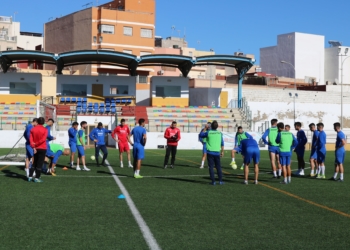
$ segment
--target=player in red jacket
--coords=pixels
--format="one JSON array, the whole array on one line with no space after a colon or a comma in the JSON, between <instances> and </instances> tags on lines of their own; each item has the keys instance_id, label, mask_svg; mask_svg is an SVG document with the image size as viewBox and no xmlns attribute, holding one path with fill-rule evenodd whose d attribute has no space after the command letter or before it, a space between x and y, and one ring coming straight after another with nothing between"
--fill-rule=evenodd
<instances>
[{"instance_id":1,"label":"player in red jacket","mask_svg":"<svg viewBox=\"0 0 350 250\"><path fill-rule=\"evenodd\" d=\"M33 149L34 153L34 163L31 169L30 170L28 180L30 182L32 181L34 170L36 174L36 178L33 181L38 183L43 182L40 178L41 173L41 169L44 163L47 147L46 141L48 134L48 130L42 125L45 123L45 119L43 117L39 117L37 121L38 125L33 128L30 132L30 145Z\"/></svg>"},{"instance_id":2,"label":"player in red jacket","mask_svg":"<svg viewBox=\"0 0 350 250\"><path fill-rule=\"evenodd\" d=\"M171 152L171 168L175 168L174 167L175 158L177 150L178 142L181 138L180 130L177 127L177 122L175 121L173 121L170 127L167 128L164 134L164 138L167 139L167 144L166 153L164 161L164 169L167 168L169 157Z\"/></svg>"},{"instance_id":3,"label":"player in red jacket","mask_svg":"<svg viewBox=\"0 0 350 250\"><path fill-rule=\"evenodd\" d=\"M125 119L121 119L121 124L116 127L112 133L112 137L118 144L119 151L120 167L123 168L123 153L126 152L127 152L128 161L128 165L130 168L134 168L133 167L130 160L130 150L129 146L128 139L130 136L130 130L128 126L126 125L125 124Z\"/></svg>"}]
</instances>

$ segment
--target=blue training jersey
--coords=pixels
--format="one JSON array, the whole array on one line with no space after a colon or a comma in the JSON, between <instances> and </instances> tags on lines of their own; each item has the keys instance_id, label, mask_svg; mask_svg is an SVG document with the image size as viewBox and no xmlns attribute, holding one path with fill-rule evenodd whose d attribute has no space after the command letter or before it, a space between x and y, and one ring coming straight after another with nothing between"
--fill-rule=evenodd
<instances>
[{"instance_id":1,"label":"blue training jersey","mask_svg":"<svg viewBox=\"0 0 350 250\"><path fill-rule=\"evenodd\" d=\"M326 151L326 133L323 131L319 131L318 139L316 144L317 150L322 151Z\"/></svg>"},{"instance_id":2,"label":"blue training jersey","mask_svg":"<svg viewBox=\"0 0 350 250\"><path fill-rule=\"evenodd\" d=\"M296 149L300 148L301 149L305 148L305 146L307 142L307 138L305 132L303 130L299 130L297 133L297 137L298 145L296 148Z\"/></svg>"},{"instance_id":3,"label":"blue training jersey","mask_svg":"<svg viewBox=\"0 0 350 250\"><path fill-rule=\"evenodd\" d=\"M315 149L317 148L317 143L319 135L319 131L315 130L313 133L312 142L312 148Z\"/></svg>"},{"instance_id":4,"label":"blue training jersey","mask_svg":"<svg viewBox=\"0 0 350 250\"><path fill-rule=\"evenodd\" d=\"M98 145L105 145L105 134L110 133L112 133L112 131L104 128L98 129L100 128L94 128L89 135L89 137L92 141L93 140L97 139L98 141L95 143Z\"/></svg>"},{"instance_id":5,"label":"blue training jersey","mask_svg":"<svg viewBox=\"0 0 350 250\"><path fill-rule=\"evenodd\" d=\"M131 132L131 134L133 137L134 144L139 144L144 145L144 141L143 137L146 133L146 129L145 128L141 126L136 126L138 127L134 127L134 128Z\"/></svg>"},{"instance_id":6,"label":"blue training jersey","mask_svg":"<svg viewBox=\"0 0 350 250\"><path fill-rule=\"evenodd\" d=\"M77 141L77 136L78 130L77 130L72 127L68 130L69 142L70 143L76 143Z\"/></svg>"},{"instance_id":7,"label":"blue training jersey","mask_svg":"<svg viewBox=\"0 0 350 250\"><path fill-rule=\"evenodd\" d=\"M23 135L26 141L26 144L30 144L30 132L31 130L34 126L32 124L28 124L26 127L25 131L24 131Z\"/></svg>"},{"instance_id":8,"label":"blue training jersey","mask_svg":"<svg viewBox=\"0 0 350 250\"><path fill-rule=\"evenodd\" d=\"M346 138L345 134L341 131L340 130L337 134L336 141L335 145L337 148L344 149L344 146L342 146L342 141L343 139L346 140Z\"/></svg>"},{"instance_id":9,"label":"blue training jersey","mask_svg":"<svg viewBox=\"0 0 350 250\"><path fill-rule=\"evenodd\" d=\"M246 153L248 148L250 148L250 147L259 149L259 147L256 141L252 138L247 138L249 139L242 140L240 145L239 147L242 151L242 155L245 155Z\"/></svg>"}]
</instances>

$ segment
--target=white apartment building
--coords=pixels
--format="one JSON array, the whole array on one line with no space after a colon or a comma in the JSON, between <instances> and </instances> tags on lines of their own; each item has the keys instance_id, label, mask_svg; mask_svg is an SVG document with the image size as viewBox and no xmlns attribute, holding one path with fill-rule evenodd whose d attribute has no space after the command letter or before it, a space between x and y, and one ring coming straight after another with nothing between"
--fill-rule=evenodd
<instances>
[{"instance_id":1,"label":"white apartment building","mask_svg":"<svg viewBox=\"0 0 350 250\"><path fill-rule=\"evenodd\" d=\"M277 36L277 45L260 49L260 64L262 71L279 76L301 79L305 79L306 82L310 82L313 78L320 85L325 85L324 74L324 68L325 64L324 62L325 48L324 50L325 38L321 35L317 35L294 32L292 33L282 34ZM281 63L282 60L291 64Z\"/></svg>"},{"instance_id":2,"label":"white apartment building","mask_svg":"<svg viewBox=\"0 0 350 250\"><path fill-rule=\"evenodd\" d=\"M0 16L0 51L12 50L16 50L17 48L17 40L19 33L19 24L18 22L14 22L12 21L12 17Z\"/></svg>"},{"instance_id":3,"label":"white apartment building","mask_svg":"<svg viewBox=\"0 0 350 250\"><path fill-rule=\"evenodd\" d=\"M338 85L342 83L345 84L350 84L350 47L344 46L336 46L330 47L325 49L325 81L330 85L334 84L334 83Z\"/></svg>"}]
</instances>

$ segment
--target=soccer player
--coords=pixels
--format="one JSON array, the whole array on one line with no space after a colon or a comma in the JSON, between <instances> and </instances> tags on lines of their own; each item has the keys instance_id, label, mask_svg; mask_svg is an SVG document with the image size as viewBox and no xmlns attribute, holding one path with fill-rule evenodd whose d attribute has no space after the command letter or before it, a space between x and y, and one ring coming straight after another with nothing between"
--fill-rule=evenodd
<instances>
[{"instance_id":1,"label":"soccer player","mask_svg":"<svg viewBox=\"0 0 350 250\"><path fill-rule=\"evenodd\" d=\"M214 120L211 125L211 130L207 130L205 127L200 135L201 138L206 138L207 156L209 171L210 176L212 185L216 185L214 170L214 166L216 168L218 177L219 179L219 183L220 185L224 184L222 177L221 161L220 157L224 157L224 143L223 136L221 132L217 130L218 126L218 121Z\"/></svg>"},{"instance_id":2,"label":"soccer player","mask_svg":"<svg viewBox=\"0 0 350 250\"><path fill-rule=\"evenodd\" d=\"M307 142L307 138L304 131L301 128L301 123L299 122L295 122L294 126L297 131L297 136L298 144L294 151L296 153L298 162L298 170L296 174L299 175L304 176L304 172L305 164L304 158L305 146Z\"/></svg>"},{"instance_id":3,"label":"soccer player","mask_svg":"<svg viewBox=\"0 0 350 250\"><path fill-rule=\"evenodd\" d=\"M130 155L130 150L127 137L128 138L130 136L130 132L129 128L125 123L125 119L121 119L121 124L116 127L113 131L112 134L112 138L118 143L119 155L120 163L120 167L123 168L123 152L127 152L128 163L128 167L133 168L133 165L131 164Z\"/></svg>"},{"instance_id":4,"label":"soccer player","mask_svg":"<svg viewBox=\"0 0 350 250\"><path fill-rule=\"evenodd\" d=\"M103 124L100 122L99 121L97 128L94 129L90 132L89 137L91 140L95 142L95 157L97 165L98 166L100 165L99 162L99 153L101 149L103 153L103 157L101 165L103 165L105 164L105 160L107 159L108 153L105 143L105 134L110 134L113 132L110 130L106 130L108 129L103 128Z\"/></svg>"},{"instance_id":5,"label":"soccer player","mask_svg":"<svg viewBox=\"0 0 350 250\"><path fill-rule=\"evenodd\" d=\"M46 144L46 148L49 148L49 142L56 139L56 138L51 135L51 129L55 121L51 118L47 120L46 124L43 125L47 130L48 131L47 136ZM44 163L42 170L43 173L47 173L48 171L46 167L46 164Z\"/></svg>"},{"instance_id":6,"label":"soccer player","mask_svg":"<svg viewBox=\"0 0 350 250\"><path fill-rule=\"evenodd\" d=\"M164 134L164 138L167 139L167 143L166 154L164 160L164 169L167 168L169 157L171 152L171 168L174 168L174 164L177 150L178 142L181 138L181 134L179 129L177 127L177 122L175 121L173 121L171 125L171 126L166 129Z\"/></svg>"},{"instance_id":7,"label":"soccer player","mask_svg":"<svg viewBox=\"0 0 350 250\"><path fill-rule=\"evenodd\" d=\"M204 168L204 164L207 156L206 143L206 138L201 138L200 135L203 131L205 129L203 128L200 132L198 136L200 142L201 142L203 146L202 153L202 160L201 164L200 169L203 169ZM209 121L204 127L208 130L210 129L211 125L211 124Z\"/></svg>"},{"instance_id":8,"label":"soccer player","mask_svg":"<svg viewBox=\"0 0 350 250\"><path fill-rule=\"evenodd\" d=\"M277 124L277 126L279 131L277 137L276 136L276 141L279 145L279 155L280 163L283 169L283 173L284 181L280 182L282 184L286 184L291 183L291 164L292 150L298 145L298 141L297 140L291 132L285 130L285 128L284 123L281 122Z\"/></svg>"},{"instance_id":9,"label":"soccer player","mask_svg":"<svg viewBox=\"0 0 350 250\"><path fill-rule=\"evenodd\" d=\"M70 160L70 167L73 168L74 166L74 158L77 148L77 136L79 123L78 122L74 122L73 121L72 126L68 131L69 141L68 143L70 148L71 153Z\"/></svg>"},{"instance_id":10,"label":"soccer player","mask_svg":"<svg viewBox=\"0 0 350 250\"><path fill-rule=\"evenodd\" d=\"M317 143L319 135L319 133L316 129L316 125L314 123L310 123L312 124L309 124L310 131L314 132L313 133L312 141L311 145L310 162L311 170L310 177L315 177L318 173L317 154ZM316 168L316 175L315 172L315 166Z\"/></svg>"},{"instance_id":11,"label":"soccer player","mask_svg":"<svg viewBox=\"0 0 350 250\"><path fill-rule=\"evenodd\" d=\"M131 132L131 136L127 137L128 141L133 147L133 160L134 158L133 164L134 174L134 178L139 179L144 177L140 175L141 164L144 157L144 148L146 144L147 138L146 133L146 129L144 128L145 124L145 119L142 118L138 120L139 126L134 127L134 128ZM133 139L134 143L131 142L130 137L133 136Z\"/></svg>"},{"instance_id":12,"label":"soccer player","mask_svg":"<svg viewBox=\"0 0 350 250\"><path fill-rule=\"evenodd\" d=\"M316 178L319 179L324 179L326 178L325 173L325 166L326 148L326 134L323 129L324 129L324 124L322 123L318 123L317 125L317 129L319 133L317 143L317 163L319 167L319 169L318 174Z\"/></svg>"},{"instance_id":13,"label":"soccer player","mask_svg":"<svg viewBox=\"0 0 350 250\"><path fill-rule=\"evenodd\" d=\"M240 125L237 129L237 132L235 136L235 146L233 150L231 152L231 156L232 160L230 164L231 165L233 169L237 169L237 166L235 160L235 153L241 153L240 145L242 140L250 138L252 139L253 137L249 134L246 132L244 132L242 127ZM241 170L243 170L245 164L243 163L241 167ZM242 154L243 160L244 158L244 154Z\"/></svg>"},{"instance_id":14,"label":"soccer player","mask_svg":"<svg viewBox=\"0 0 350 250\"><path fill-rule=\"evenodd\" d=\"M254 164L255 179L254 184L258 184L259 165L260 157L260 152L259 147L256 141L252 138L247 138L241 142L240 146L241 151L244 156L244 167L245 167L244 171L244 175L245 179L244 184L248 185L249 166L251 161L253 160Z\"/></svg>"},{"instance_id":15,"label":"soccer player","mask_svg":"<svg viewBox=\"0 0 350 250\"><path fill-rule=\"evenodd\" d=\"M86 121L82 121L80 124L81 127L77 134L77 148L78 154L76 170L79 171L81 170L86 171L90 171L90 169L86 167L85 156L85 151L86 139L85 130L87 126L87 122ZM83 165L83 169L81 169L79 165L81 161L82 165Z\"/></svg>"},{"instance_id":16,"label":"soccer player","mask_svg":"<svg viewBox=\"0 0 350 250\"><path fill-rule=\"evenodd\" d=\"M33 149L34 155L34 162L32 168L30 168L28 180L30 183L33 179L33 174L35 170L36 176L36 177L33 182L39 183L44 182L40 179L41 173L41 169L43 165L45 158L47 147L46 141L47 139L48 133L47 129L43 127L44 122L45 124L45 120L43 117L39 117L37 121L38 125L31 129L30 134L30 144Z\"/></svg>"},{"instance_id":17,"label":"soccer player","mask_svg":"<svg viewBox=\"0 0 350 250\"><path fill-rule=\"evenodd\" d=\"M54 143L50 143L52 144L49 144L49 148L47 149L46 156L51 159L51 161L49 167L49 172L50 172L52 176L56 176L55 169L55 167L57 163L60 156L63 155L67 156L70 154L70 150L66 149L66 151L63 146L59 144Z\"/></svg>"},{"instance_id":18,"label":"soccer player","mask_svg":"<svg viewBox=\"0 0 350 250\"><path fill-rule=\"evenodd\" d=\"M282 170L279 159L279 145L280 144L276 143L276 138L278 133L277 124L278 120L276 119L272 119L271 122L271 127L265 131L266 132L262 135L262 139L266 146L267 144L268 146L269 156L273 173L273 178L280 178ZM276 162L277 161L278 171L278 175L277 177L276 166ZM267 142L266 137L268 137L268 141Z\"/></svg>"},{"instance_id":19,"label":"soccer player","mask_svg":"<svg viewBox=\"0 0 350 250\"><path fill-rule=\"evenodd\" d=\"M334 176L330 179L335 180L337 180L338 171L339 173L340 171L340 180L339 178L338 181L343 182L344 180L344 170L343 165L345 157L345 150L346 138L345 134L341 131L341 127L340 123L336 122L338 123L334 123L334 129L337 133L336 141L335 146L335 171Z\"/></svg>"},{"instance_id":20,"label":"soccer player","mask_svg":"<svg viewBox=\"0 0 350 250\"><path fill-rule=\"evenodd\" d=\"M33 150L30 145L30 132L34 126L35 127L37 124L37 118L32 119L32 123L27 125L23 135L26 141L25 145L26 147L26 157L25 168L27 179L29 176L29 170L31 166L33 163L33 158L34 154Z\"/></svg>"}]
</instances>

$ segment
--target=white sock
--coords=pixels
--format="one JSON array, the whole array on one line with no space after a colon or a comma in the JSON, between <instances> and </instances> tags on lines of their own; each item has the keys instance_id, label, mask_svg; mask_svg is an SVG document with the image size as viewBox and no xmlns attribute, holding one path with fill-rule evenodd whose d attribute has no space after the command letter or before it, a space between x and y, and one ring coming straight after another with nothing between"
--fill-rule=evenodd
<instances>
[{"instance_id":1,"label":"white sock","mask_svg":"<svg viewBox=\"0 0 350 250\"><path fill-rule=\"evenodd\" d=\"M120 161L120 165L123 165L123 161Z\"/></svg>"},{"instance_id":2,"label":"white sock","mask_svg":"<svg viewBox=\"0 0 350 250\"><path fill-rule=\"evenodd\" d=\"M71 165L74 165L74 162L72 160Z\"/></svg>"},{"instance_id":3,"label":"white sock","mask_svg":"<svg viewBox=\"0 0 350 250\"><path fill-rule=\"evenodd\" d=\"M287 183L288 182L286 177L285 179L284 177L284 182Z\"/></svg>"},{"instance_id":4,"label":"white sock","mask_svg":"<svg viewBox=\"0 0 350 250\"><path fill-rule=\"evenodd\" d=\"M135 173L135 175L139 175L140 170L136 170Z\"/></svg>"},{"instance_id":5,"label":"white sock","mask_svg":"<svg viewBox=\"0 0 350 250\"><path fill-rule=\"evenodd\" d=\"M319 167L317 167L316 170L316 175L320 174L319 173Z\"/></svg>"},{"instance_id":6,"label":"white sock","mask_svg":"<svg viewBox=\"0 0 350 250\"><path fill-rule=\"evenodd\" d=\"M288 176L288 182L291 183L291 176Z\"/></svg>"},{"instance_id":7,"label":"white sock","mask_svg":"<svg viewBox=\"0 0 350 250\"><path fill-rule=\"evenodd\" d=\"M311 170L311 175L315 174L314 173L314 170Z\"/></svg>"},{"instance_id":8,"label":"white sock","mask_svg":"<svg viewBox=\"0 0 350 250\"><path fill-rule=\"evenodd\" d=\"M204 166L204 161L202 161L201 166Z\"/></svg>"},{"instance_id":9,"label":"white sock","mask_svg":"<svg viewBox=\"0 0 350 250\"><path fill-rule=\"evenodd\" d=\"M273 171L273 175L276 176L277 176L276 171Z\"/></svg>"},{"instance_id":10,"label":"white sock","mask_svg":"<svg viewBox=\"0 0 350 250\"><path fill-rule=\"evenodd\" d=\"M336 179L338 174L339 173L335 172L333 178Z\"/></svg>"},{"instance_id":11,"label":"white sock","mask_svg":"<svg viewBox=\"0 0 350 250\"><path fill-rule=\"evenodd\" d=\"M25 170L26 172L26 176L29 177L29 169L26 168Z\"/></svg>"},{"instance_id":12,"label":"white sock","mask_svg":"<svg viewBox=\"0 0 350 250\"><path fill-rule=\"evenodd\" d=\"M79 165L76 165L77 168L79 168Z\"/></svg>"},{"instance_id":13,"label":"white sock","mask_svg":"<svg viewBox=\"0 0 350 250\"><path fill-rule=\"evenodd\" d=\"M281 176L282 170L283 169L278 169L278 175Z\"/></svg>"},{"instance_id":14,"label":"white sock","mask_svg":"<svg viewBox=\"0 0 350 250\"><path fill-rule=\"evenodd\" d=\"M131 161L128 161L128 164L131 165Z\"/></svg>"},{"instance_id":15,"label":"white sock","mask_svg":"<svg viewBox=\"0 0 350 250\"><path fill-rule=\"evenodd\" d=\"M82 167L87 168L85 165Z\"/></svg>"},{"instance_id":16,"label":"white sock","mask_svg":"<svg viewBox=\"0 0 350 250\"><path fill-rule=\"evenodd\" d=\"M235 162L235 158L232 158L232 162Z\"/></svg>"},{"instance_id":17,"label":"white sock","mask_svg":"<svg viewBox=\"0 0 350 250\"><path fill-rule=\"evenodd\" d=\"M340 179L343 180L343 173L340 173Z\"/></svg>"},{"instance_id":18,"label":"white sock","mask_svg":"<svg viewBox=\"0 0 350 250\"><path fill-rule=\"evenodd\" d=\"M322 174L324 177L325 173L325 166L322 166Z\"/></svg>"}]
</instances>

